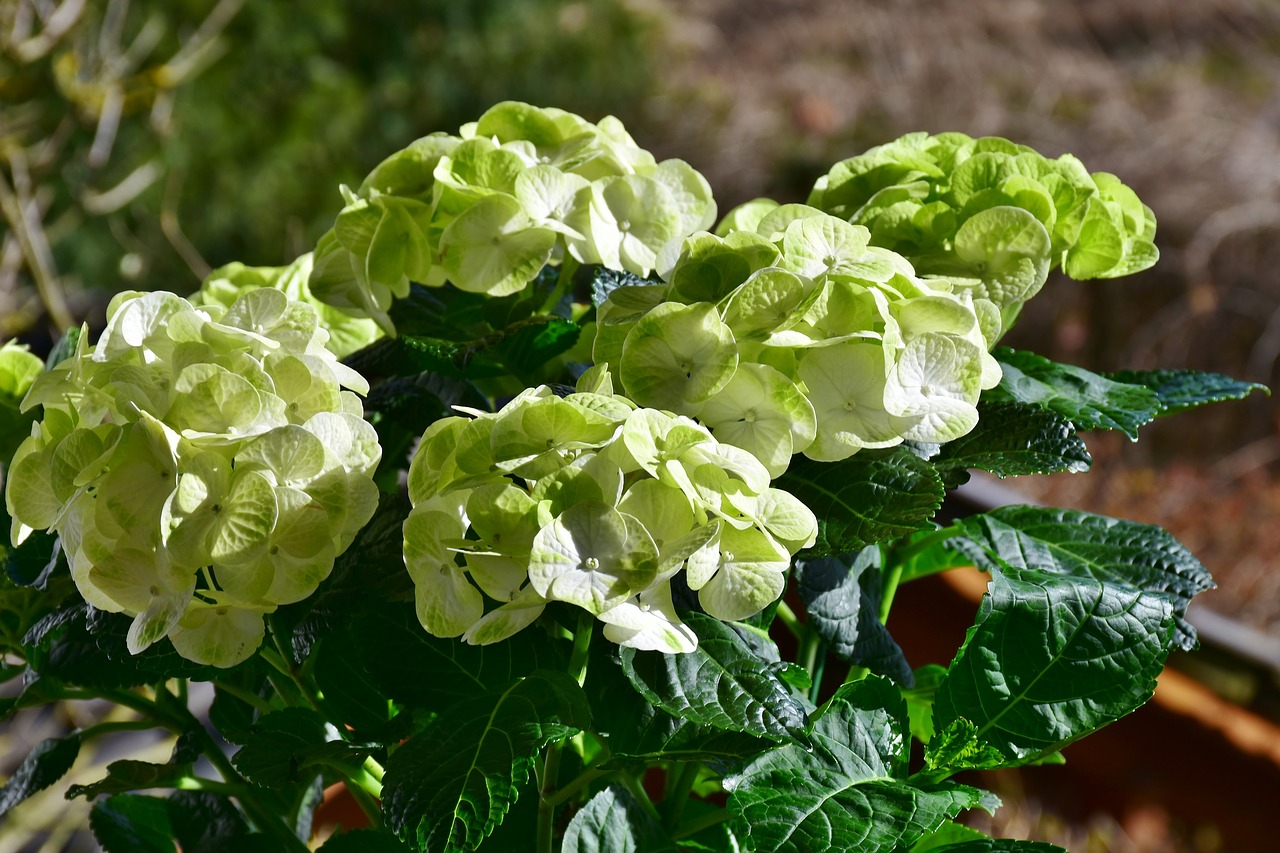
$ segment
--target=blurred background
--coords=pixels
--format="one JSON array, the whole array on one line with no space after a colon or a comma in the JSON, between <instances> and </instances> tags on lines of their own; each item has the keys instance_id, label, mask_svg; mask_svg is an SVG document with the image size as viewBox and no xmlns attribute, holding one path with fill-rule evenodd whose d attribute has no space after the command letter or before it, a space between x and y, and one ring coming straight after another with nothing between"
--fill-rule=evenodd
<instances>
[{"instance_id":1,"label":"blurred background","mask_svg":"<svg viewBox=\"0 0 1280 853\"><path fill-rule=\"evenodd\" d=\"M519 99L578 112L593 121L612 113L656 156L684 158L708 177L724 210L758 195L799 202L832 163L913 130L1007 136L1053 157L1068 152L1130 184L1158 216L1161 262L1132 279L1081 284L1053 277L1006 342L1096 370L1185 366L1276 385L1280 348L1280 60L1280 3L1272 0L410 0L247 3L243 0L0 0L0 341L15 337L41 352L71 323L99 324L110 294L122 289L192 291L209 270L229 261L280 266L310 248L340 208L339 183L357 183L380 160L422 134L454 130L498 100ZM1273 850L1259 828L1272 816L1254 800L1280 791L1280 523L1280 412L1272 400L1258 396L1149 426L1137 446L1110 434L1088 439L1097 461L1091 475L1011 480L1014 498L1074 507L1167 526L1202 559L1221 584L1192 615L1205 637L1205 651L1177 661L1150 708L1068 752L1068 766L981 778L1007 801L985 831L1060 843L1074 851ZM917 592L922 614L936 604L954 615L960 635L930 646L948 617L894 612L915 665L947 661L972 617L975 587L960 580ZM17 817L37 825L44 810L73 826L74 815L33 801L11 816L0 853L33 848ZM65 840L46 839L44 850L71 849ZM2 742L0 778L13 770Z\"/></svg>"}]
</instances>

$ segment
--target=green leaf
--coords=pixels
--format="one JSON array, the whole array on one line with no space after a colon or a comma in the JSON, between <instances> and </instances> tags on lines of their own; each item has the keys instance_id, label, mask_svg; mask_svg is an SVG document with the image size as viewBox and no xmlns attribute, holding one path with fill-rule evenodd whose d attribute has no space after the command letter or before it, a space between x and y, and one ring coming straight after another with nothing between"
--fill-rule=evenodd
<instances>
[{"instance_id":1,"label":"green leaf","mask_svg":"<svg viewBox=\"0 0 1280 853\"><path fill-rule=\"evenodd\" d=\"M527 382L535 375L535 369L541 367L560 355L570 350L577 342L582 329L578 324L558 317L552 317L541 323L531 323L506 336L496 349L510 372Z\"/></svg>"},{"instance_id":2,"label":"green leaf","mask_svg":"<svg viewBox=\"0 0 1280 853\"><path fill-rule=\"evenodd\" d=\"M288 708L265 715L254 725L244 745L231 758L236 769L250 781L263 787L277 789L301 782L310 781L319 766L331 766L346 770L358 768L371 751L329 739L324 718L314 711L302 708Z\"/></svg>"},{"instance_id":3,"label":"green leaf","mask_svg":"<svg viewBox=\"0 0 1280 853\"><path fill-rule=\"evenodd\" d=\"M25 799L57 782L71 769L79 752L81 740L78 732L62 738L53 738L40 741L31 751L0 790L0 815L4 814Z\"/></svg>"},{"instance_id":4,"label":"green leaf","mask_svg":"<svg viewBox=\"0 0 1280 853\"><path fill-rule=\"evenodd\" d=\"M975 737L1001 751L1010 766L1031 762L1137 709L1150 699L1170 645L1175 620L1168 597L1082 578L1010 567L992 571L992 581L980 607L977 620L939 688L933 708L933 727L940 732L962 718L976 726Z\"/></svg>"},{"instance_id":5,"label":"green leaf","mask_svg":"<svg viewBox=\"0 0 1280 853\"><path fill-rule=\"evenodd\" d=\"M1003 477L1031 474L1086 471L1092 465L1092 458L1071 421L1052 411L1028 404L1014 402L996 403L983 401L979 405L978 426L969 433L942 445L939 453L929 461L944 472L978 469Z\"/></svg>"},{"instance_id":6,"label":"green leaf","mask_svg":"<svg viewBox=\"0 0 1280 853\"><path fill-rule=\"evenodd\" d=\"M950 843L912 848L911 853L961 853L1068 853L1066 849L1049 843L1017 840L984 838Z\"/></svg>"},{"instance_id":7,"label":"green leaf","mask_svg":"<svg viewBox=\"0 0 1280 853\"><path fill-rule=\"evenodd\" d=\"M808 553L814 556L836 556L856 551L879 542L897 538L927 527L941 505L945 490L936 469L906 448L894 448L890 450L864 450L841 462L822 463L796 456L787 472L773 485L792 494L812 510L818 518L819 530L816 544Z\"/></svg>"},{"instance_id":8,"label":"green leaf","mask_svg":"<svg viewBox=\"0 0 1280 853\"><path fill-rule=\"evenodd\" d=\"M880 549L874 546L864 549L854 557L799 559L795 564L799 593L809 617L809 622L837 656L848 662L866 667L877 674L885 675L906 686L913 684L911 670L900 648L879 618L882 589Z\"/></svg>"},{"instance_id":9,"label":"green leaf","mask_svg":"<svg viewBox=\"0 0 1280 853\"><path fill-rule=\"evenodd\" d=\"M12 582L21 586L33 586L39 589L43 589L53 571L60 565L66 568L66 559L57 536L42 530L36 530L27 537L22 544L3 553L5 572Z\"/></svg>"},{"instance_id":10,"label":"green leaf","mask_svg":"<svg viewBox=\"0 0 1280 853\"><path fill-rule=\"evenodd\" d=\"M333 835L318 849L319 853L409 853L410 849L394 835L384 830L358 829L343 832Z\"/></svg>"},{"instance_id":11,"label":"green leaf","mask_svg":"<svg viewBox=\"0 0 1280 853\"><path fill-rule=\"evenodd\" d=\"M425 731L396 750L390 758L384 780L383 804L389 825L401 837L423 849L455 851L473 850L501 823L533 768L535 759L546 745L572 737L588 725L590 713L583 691L573 679L561 672L539 671L504 688L474 695L441 714Z\"/></svg>"},{"instance_id":12,"label":"green leaf","mask_svg":"<svg viewBox=\"0 0 1280 853\"><path fill-rule=\"evenodd\" d=\"M906 707L896 687L886 679L871 677L842 686L815 718L809 746L791 744L758 757L741 774L726 781L730 790L729 807L753 850L763 853L782 851L809 853L831 850L857 850L863 853L894 852L911 844L961 810L975 806L992 807L992 799L982 791L962 785L917 786L907 781L910 741L906 733Z\"/></svg>"},{"instance_id":13,"label":"green leaf","mask_svg":"<svg viewBox=\"0 0 1280 853\"><path fill-rule=\"evenodd\" d=\"M629 696L633 688L624 672L618 656L619 646L593 642L585 687L592 707L594 730L606 739L611 755L642 758L650 760L662 759L711 761L739 763L773 747L774 740L700 724L674 716L647 702L618 700L620 696Z\"/></svg>"},{"instance_id":14,"label":"green leaf","mask_svg":"<svg viewBox=\"0 0 1280 853\"><path fill-rule=\"evenodd\" d=\"M751 649L733 629L721 621L698 612L684 615L685 622L698 636L698 649L686 654L668 654L624 648L620 650L623 669L635 688L652 704L678 718L700 725L741 732L778 741L802 740L808 721L805 708L785 684Z\"/></svg>"},{"instance_id":15,"label":"green leaf","mask_svg":"<svg viewBox=\"0 0 1280 853\"><path fill-rule=\"evenodd\" d=\"M939 829L922 839L910 848L910 853L924 853L935 850L940 847L971 841L980 841L984 842L990 840L986 835L978 831L954 822L946 822Z\"/></svg>"},{"instance_id":16,"label":"green leaf","mask_svg":"<svg viewBox=\"0 0 1280 853\"><path fill-rule=\"evenodd\" d=\"M1048 409L1068 419L1079 430L1105 429L1121 431L1136 441L1139 427L1154 420L1162 411L1162 405L1155 391L1143 385L1122 383L1078 367L1056 363L1033 353L1001 347L992 352L1002 367L1003 377L999 386L986 392L985 399L994 402L1022 402Z\"/></svg>"},{"instance_id":17,"label":"green leaf","mask_svg":"<svg viewBox=\"0 0 1280 853\"><path fill-rule=\"evenodd\" d=\"M1186 651L1196 648L1196 631L1185 619L1186 608L1195 595L1216 586L1202 563L1166 531L1158 527L1074 510L1023 506L1008 506L960 521L968 541L978 548L960 546L982 569L991 570L1009 566L1080 578L1090 578L1113 587L1161 596L1171 604L1178 626L1173 638L1176 645Z\"/></svg>"},{"instance_id":18,"label":"green leaf","mask_svg":"<svg viewBox=\"0 0 1280 853\"><path fill-rule=\"evenodd\" d=\"M646 279L629 272L611 269L601 266L596 266L593 270L591 285L592 304L599 308L617 288L625 286L661 286L663 282Z\"/></svg>"},{"instance_id":19,"label":"green leaf","mask_svg":"<svg viewBox=\"0 0 1280 853\"><path fill-rule=\"evenodd\" d=\"M1104 374L1109 379L1116 382L1144 386L1154 391L1162 405L1161 416L1172 414L1211 403L1242 399L1259 390L1270 396L1270 390L1263 384L1237 380L1221 374L1188 370L1153 370L1149 371L1126 371Z\"/></svg>"},{"instance_id":20,"label":"green leaf","mask_svg":"<svg viewBox=\"0 0 1280 853\"><path fill-rule=\"evenodd\" d=\"M417 620L412 603L383 605L380 611L362 613L348 620L327 642L333 647L322 651L354 660L354 667L343 667L343 672L355 668L358 679L342 689L361 690L424 710L441 711L487 691L504 688L516 679L539 668L564 670L566 662L561 651L544 633L533 631L523 633L519 642L501 643L485 646L474 646L429 635ZM322 677L323 667L316 673L327 696L339 685Z\"/></svg>"},{"instance_id":21,"label":"green leaf","mask_svg":"<svg viewBox=\"0 0 1280 853\"><path fill-rule=\"evenodd\" d=\"M231 800L224 796L202 791L176 791L167 798L168 813L173 835L185 853L207 853L208 849L219 842L240 842L250 836L250 831L243 817Z\"/></svg>"},{"instance_id":22,"label":"green leaf","mask_svg":"<svg viewBox=\"0 0 1280 853\"><path fill-rule=\"evenodd\" d=\"M105 853L173 853L177 849L172 840L172 830L166 800L156 797L120 794L95 803L90 814L90 828Z\"/></svg>"},{"instance_id":23,"label":"green leaf","mask_svg":"<svg viewBox=\"0 0 1280 853\"><path fill-rule=\"evenodd\" d=\"M562 853L653 853L660 850L676 851L675 845L662 838L662 830L658 824L622 786L614 785L601 790L576 813L566 828L562 845Z\"/></svg>"},{"instance_id":24,"label":"green leaf","mask_svg":"<svg viewBox=\"0 0 1280 853\"><path fill-rule=\"evenodd\" d=\"M192 776L192 765L181 765L159 764L126 759L110 763L107 767L107 776L97 782L87 785L72 785L67 792L67 799L84 796L92 799L103 794L114 794L152 788L175 788Z\"/></svg>"}]
</instances>

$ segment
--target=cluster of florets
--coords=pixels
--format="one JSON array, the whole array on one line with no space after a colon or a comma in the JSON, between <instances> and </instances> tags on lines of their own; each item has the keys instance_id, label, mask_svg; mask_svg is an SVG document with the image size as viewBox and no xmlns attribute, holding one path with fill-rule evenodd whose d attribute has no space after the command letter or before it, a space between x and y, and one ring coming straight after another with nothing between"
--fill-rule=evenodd
<instances>
[{"instance_id":1,"label":"cluster of florets","mask_svg":"<svg viewBox=\"0 0 1280 853\"><path fill-rule=\"evenodd\" d=\"M919 273L969 278L958 284L1000 306L1007 331L1022 304L1042 288L1050 269L1060 266L1073 279L1114 278L1147 269L1157 261L1154 214L1131 189L1110 173L1091 173L1071 154L1050 160L1030 148L999 137L972 138L962 133L929 134L916 132L838 163L816 183L807 203L850 222L869 227L873 244L895 250L910 259Z\"/></svg>"},{"instance_id":2,"label":"cluster of florets","mask_svg":"<svg viewBox=\"0 0 1280 853\"><path fill-rule=\"evenodd\" d=\"M423 137L378 165L355 191L342 187L346 205L317 246L310 286L317 297L346 311L375 319L387 332L395 332L387 311L395 298L407 297L411 281L434 287L448 281L463 290L502 296L522 290L549 263L561 263L567 254L576 260L648 276L663 245L711 225L717 211L707 180L685 162L671 159L658 164L650 153L637 146L618 120L608 116L595 125L572 113L506 101L454 134Z\"/></svg>"},{"instance_id":3,"label":"cluster of florets","mask_svg":"<svg viewBox=\"0 0 1280 853\"><path fill-rule=\"evenodd\" d=\"M134 654L167 636L184 658L225 667L249 657L263 640L263 614L310 595L373 512L378 495L371 476L381 454L375 431L363 419L358 393L368 391L364 379L334 359L313 308L269 287L247 291L225 309L211 305L200 308L170 293L120 293L108 309L108 325L94 348L82 336L76 353L34 381L23 407L43 406L43 417L12 459L6 496L16 544L37 528L58 532L79 591L94 607L133 616L127 645Z\"/></svg>"},{"instance_id":4,"label":"cluster of florets","mask_svg":"<svg viewBox=\"0 0 1280 853\"><path fill-rule=\"evenodd\" d=\"M327 348L341 359L369 345L382 336L382 331L372 319L354 316L319 300L311 293L308 282L313 266L313 253L307 252L285 267L250 267L236 261L214 270L203 281L200 289L188 299L197 306L216 305L225 311L246 291L263 287L278 289L291 299L306 303L315 309L319 325L328 333Z\"/></svg>"},{"instance_id":5,"label":"cluster of florets","mask_svg":"<svg viewBox=\"0 0 1280 853\"><path fill-rule=\"evenodd\" d=\"M735 621L757 613L781 595L792 555L813 543L817 530L814 514L787 492L769 487L769 473L751 454L717 441L706 428L685 417L643 407L614 394L608 371L595 368L585 374L576 392L560 398L545 386L522 393L498 412L442 419L427 430L410 466L408 486L413 509L404 526L405 561L416 585L417 616L430 633L478 644L498 642L528 626L552 600L577 605L604 623L604 636L621 645L675 653L695 649L697 637L676 615L671 584L678 574L709 615Z\"/></svg>"},{"instance_id":6,"label":"cluster of florets","mask_svg":"<svg viewBox=\"0 0 1280 853\"><path fill-rule=\"evenodd\" d=\"M774 477L784 472L794 452L819 461L837 461L864 449L892 446L907 440L936 444L957 438L976 426L978 394L999 382L1001 370L987 350L1000 328L999 309L988 300L952 290L950 279L921 280L901 255L869 245L869 231L803 205L740 210L722 226L724 237L702 232L685 241L663 285L617 287L599 309L594 359L615 367L624 393L641 405L659 407L701 420L719 440L750 451Z\"/></svg>"}]
</instances>

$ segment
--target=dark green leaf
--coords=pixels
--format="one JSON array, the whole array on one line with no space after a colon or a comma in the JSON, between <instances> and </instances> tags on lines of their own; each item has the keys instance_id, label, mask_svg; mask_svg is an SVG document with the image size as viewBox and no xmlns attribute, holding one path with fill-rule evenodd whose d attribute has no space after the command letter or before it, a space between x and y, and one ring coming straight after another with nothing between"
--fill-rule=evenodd
<instances>
[{"instance_id":1,"label":"dark green leaf","mask_svg":"<svg viewBox=\"0 0 1280 853\"><path fill-rule=\"evenodd\" d=\"M120 794L95 803L90 814L90 828L105 853L173 853L177 849L172 839L173 834L166 801L156 797Z\"/></svg>"},{"instance_id":2,"label":"dark green leaf","mask_svg":"<svg viewBox=\"0 0 1280 853\"><path fill-rule=\"evenodd\" d=\"M524 632L518 642L476 646L430 636L418 621L411 603L383 607L377 612L363 613L347 620L333 639L334 651L341 655L355 656L364 670L364 675L379 695L426 710L438 711L490 689L508 685L513 680L539 668L564 670L565 662L562 650L548 637L535 627Z\"/></svg>"},{"instance_id":3,"label":"dark green leaf","mask_svg":"<svg viewBox=\"0 0 1280 853\"><path fill-rule=\"evenodd\" d=\"M1104 374L1111 381L1144 386L1154 391L1163 407L1160 416L1172 414L1211 403L1242 399L1257 391L1270 395L1270 390L1263 384L1236 380L1220 374L1187 370L1155 370L1151 371L1126 371Z\"/></svg>"},{"instance_id":4,"label":"dark green leaf","mask_svg":"<svg viewBox=\"0 0 1280 853\"><path fill-rule=\"evenodd\" d=\"M33 531L22 544L3 553L6 573L12 582L21 586L33 586L40 589L44 589L50 575L60 566L65 570L67 566L59 538L44 531ZM4 460L0 456L0 464Z\"/></svg>"},{"instance_id":5,"label":"dark green leaf","mask_svg":"<svg viewBox=\"0 0 1280 853\"><path fill-rule=\"evenodd\" d=\"M606 301L610 293L622 286L638 286L661 285L661 282L641 278L629 272L614 270L599 266L594 269L591 286L593 303L597 308Z\"/></svg>"},{"instance_id":6,"label":"dark green leaf","mask_svg":"<svg viewBox=\"0 0 1280 853\"><path fill-rule=\"evenodd\" d=\"M301 708L288 708L270 713L258 720L245 744L230 758L236 769L249 780L264 787L283 787L301 780L303 758L307 751L326 743L325 720L316 712Z\"/></svg>"},{"instance_id":7,"label":"dark green leaf","mask_svg":"<svg viewBox=\"0 0 1280 853\"><path fill-rule=\"evenodd\" d=\"M910 845L964 808L992 808L993 800L981 791L963 785L917 786L906 780L910 739L906 735L906 707L896 687L888 680L871 676L842 686L814 720L810 747L791 744L757 758L740 775L728 781L730 810L735 814L738 826L755 851L809 853L832 850L856 850L860 853L889 853Z\"/></svg>"},{"instance_id":8,"label":"dark green leaf","mask_svg":"<svg viewBox=\"0 0 1280 853\"><path fill-rule=\"evenodd\" d=\"M509 372L527 382L531 382L537 376L536 369L572 348L577 342L581 329L576 323L553 316L544 323L525 325L512 334L504 338L497 348L502 360Z\"/></svg>"},{"instance_id":9,"label":"dark green leaf","mask_svg":"<svg viewBox=\"0 0 1280 853\"><path fill-rule=\"evenodd\" d=\"M678 718L700 725L741 732L779 741L803 738L808 719L804 706L731 627L705 614L692 613L684 615L685 622L698 636L698 649L686 654L668 654L621 648L620 653L624 672L638 691L652 704Z\"/></svg>"},{"instance_id":10,"label":"dark green leaf","mask_svg":"<svg viewBox=\"0 0 1280 853\"><path fill-rule=\"evenodd\" d=\"M805 559L797 560L795 566L799 592L812 626L841 660L866 667L873 672L891 677L902 685L910 686L912 682L911 670L901 649L880 620L879 611L882 598L882 581L880 551L878 545L863 549L854 557Z\"/></svg>"},{"instance_id":11,"label":"dark green leaf","mask_svg":"<svg viewBox=\"0 0 1280 853\"><path fill-rule=\"evenodd\" d=\"M324 719L316 712L302 708L288 708L265 715L255 724L244 746L233 755L231 761L238 771L255 784L269 788L281 788L311 779L318 767L334 767L349 773L360 766L372 751L342 741L329 739Z\"/></svg>"},{"instance_id":12,"label":"dark green leaf","mask_svg":"<svg viewBox=\"0 0 1280 853\"><path fill-rule=\"evenodd\" d=\"M539 671L504 688L473 695L442 714L422 733L391 754L384 779L383 804L389 825L402 838L430 850L458 851L474 849L501 823L531 771L536 758L545 745L567 739L588 726L590 712L581 689L573 679L561 672Z\"/></svg>"},{"instance_id":13,"label":"dark green leaf","mask_svg":"<svg viewBox=\"0 0 1280 853\"><path fill-rule=\"evenodd\" d=\"M979 406L979 422L973 431L941 446L940 452L930 461L942 471L977 469L992 473L1000 477L1046 473L1087 471L1093 460L1071 421L1054 412L1031 404L1012 402L1001 403L983 401Z\"/></svg>"},{"instance_id":14,"label":"dark green leaf","mask_svg":"<svg viewBox=\"0 0 1280 853\"><path fill-rule=\"evenodd\" d=\"M25 799L57 782L69 771L79 753L81 742L78 732L62 738L47 739L38 743L27 756L0 790L0 815L4 814Z\"/></svg>"},{"instance_id":15,"label":"dark green leaf","mask_svg":"<svg viewBox=\"0 0 1280 853\"><path fill-rule=\"evenodd\" d=\"M52 348L45 362L46 371L51 370L63 361L73 355L85 330L81 327L75 326L68 328L65 333Z\"/></svg>"},{"instance_id":16,"label":"dark green leaf","mask_svg":"<svg viewBox=\"0 0 1280 853\"><path fill-rule=\"evenodd\" d=\"M1001 347L992 352L1001 363L1003 375L1000 385L984 394L985 399L994 402L1019 402L1038 406L1057 413L1082 430L1104 429L1121 431L1136 441L1139 427L1155 419L1163 407L1155 391L1143 385L1122 383L1078 367L1056 363L1033 353Z\"/></svg>"},{"instance_id":17,"label":"dark green leaf","mask_svg":"<svg viewBox=\"0 0 1280 853\"><path fill-rule=\"evenodd\" d=\"M72 785L67 793L68 799L84 795L91 799L103 794L114 794L152 788L175 788L184 780L190 778L193 768L189 765L158 764L126 759L113 762L107 766L107 776L97 782L87 785Z\"/></svg>"},{"instance_id":18,"label":"dark green leaf","mask_svg":"<svg viewBox=\"0 0 1280 853\"><path fill-rule=\"evenodd\" d=\"M1007 564L1016 568L1034 569L1056 574L1092 578L1112 586L1161 595L1171 602L1178 626L1173 641L1186 651L1196 647L1196 631L1183 617L1193 596L1216 586L1205 567L1168 532L1158 527L1074 510L1021 506L1008 506L960 521L968 541L977 548L957 543L983 569Z\"/></svg>"},{"instance_id":19,"label":"dark green leaf","mask_svg":"<svg viewBox=\"0 0 1280 853\"><path fill-rule=\"evenodd\" d=\"M566 829L562 846L562 853L655 853L660 850L676 850L675 845L663 838L661 827L622 786L615 785L601 790L576 813Z\"/></svg>"},{"instance_id":20,"label":"dark green leaf","mask_svg":"<svg viewBox=\"0 0 1280 853\"><path fill-rule=\"evenodd\" d=\"M345 625L358 613L385 608L389 601L412 600L412 584L404 568L402 527L411 507L401 495L381 494L373 517L357 534L350 547L336 559L333 570L307 600L282 608L271 617L271 625L280 637L287 636L296 661L305 659L318 639Z\"/></svg>"},{"instance_id":21,"label":"dark green leaf","mask_svg":"<svg viewBox=\"0 0 1280 853\"><path fill-rule=\"evenodd\" d=\"M975 738L998 749L1011 765L1031 762L1137 709L1151 697L1175 628L1172 608L1167 597L1085 578L1009 568L992 570L992 580L973 627L938 690L933 707L933 727L940 732L963 718L976 726Z\"/></svg>"},{"instance_id":22,"label":"dark green leaf","mask_svg":"<svg viewBox=\"0 0 1280 853\"><path fill-rule=\"evenodd\" d=\"M258 716L258 709L226 690L223 684L236 687L248 694L262 696L270 691L267 676L257 667L245 667L220 679L214 686L214 697L209 710L209 721L222 737L231 744L242 745L248 738L252 727Z\"/></svg>"},{"instance_id":23,"label":"dark green leaf","mask_svg":"<svg viewBox=\"0 0 1280 853\"><path fill-rule=\"evenodd\" d=\"M983 853L1069 853L1066 849L1049 843L1006 839L976 839L973 840L928 847L914 848L911 853Z\"/></svg>"},{"instance_id":24,"label":"dark green leaf","mask_svg":"<svg viewBox=\"0 0 1280 853\"><path fill-rule=\"evenodd\" d=\"M674 716L646 702L621 697L631 697L635 689L624 673L617 654L618 646L593 642L585 686L592 707L594 730L608 742L611 755L652 759L693 760L736 763L773 747L776 741L696 723Z\"/></svg>"},{"instance_id":25,"label":"dark green leaf","mask_svg":"<svg viewBox=\"0 0 1280 853\"><path fill-rule=\"evenodd\" d=\"M866 546L901 537L927 526L941 504L945 491L937 469L904 447L885 451L865 450L842 462L820 463L797 456L775 485L793 494L815 512L819 523L818 539L810 553L815 556L835 556L860 550Z\"/></svg>"},{"instance_id":26,"label":"dark green leaf","mask_svg":"<svg viewBox=\"0 0 1280 853\"><path fill-rule=\"evenodd\" d=\"M318 849L319 853L408 853L411 849L390 832L385 830L359 829L333 835Z\"/></svg>"},{"instance_id":27,"label":"dark green leaf","mask_svg":"<svg viewBox=\"0 0 1280 853\"><path fill-rule=\"evenodd\" d=\"M205 853L206 846L219 839L238 839L249 835L249 829L238 809L227 797L206 792L188 791L176 791L167 798L169 817L173 834L185 853Z\"/></svg>"}]
</instances>

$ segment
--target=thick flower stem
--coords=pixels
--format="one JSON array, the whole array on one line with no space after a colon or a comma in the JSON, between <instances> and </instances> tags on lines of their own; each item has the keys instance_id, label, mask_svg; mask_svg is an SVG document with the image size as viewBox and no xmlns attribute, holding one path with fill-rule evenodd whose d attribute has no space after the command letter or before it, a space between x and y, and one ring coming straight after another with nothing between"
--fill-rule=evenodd
<instances>
[{"instance_id":1,"label":"thick flower stem","mask_svg":"<svg viewBox=\"0 0 1280 853\"><path fill-rule=\"evenodd\" d=\"M558 789L558 778L562 747L562 743L552 743L547 747L540 779L537 836L538 853L553 853L554 817L556 808L563 800ZM594 616L583 610L574 634L568 670L569 675L581 686L585 681L591 637L595 627ZM569 786L578 786L581 776L571 782Z\"/></svg>"}]
</instances>

